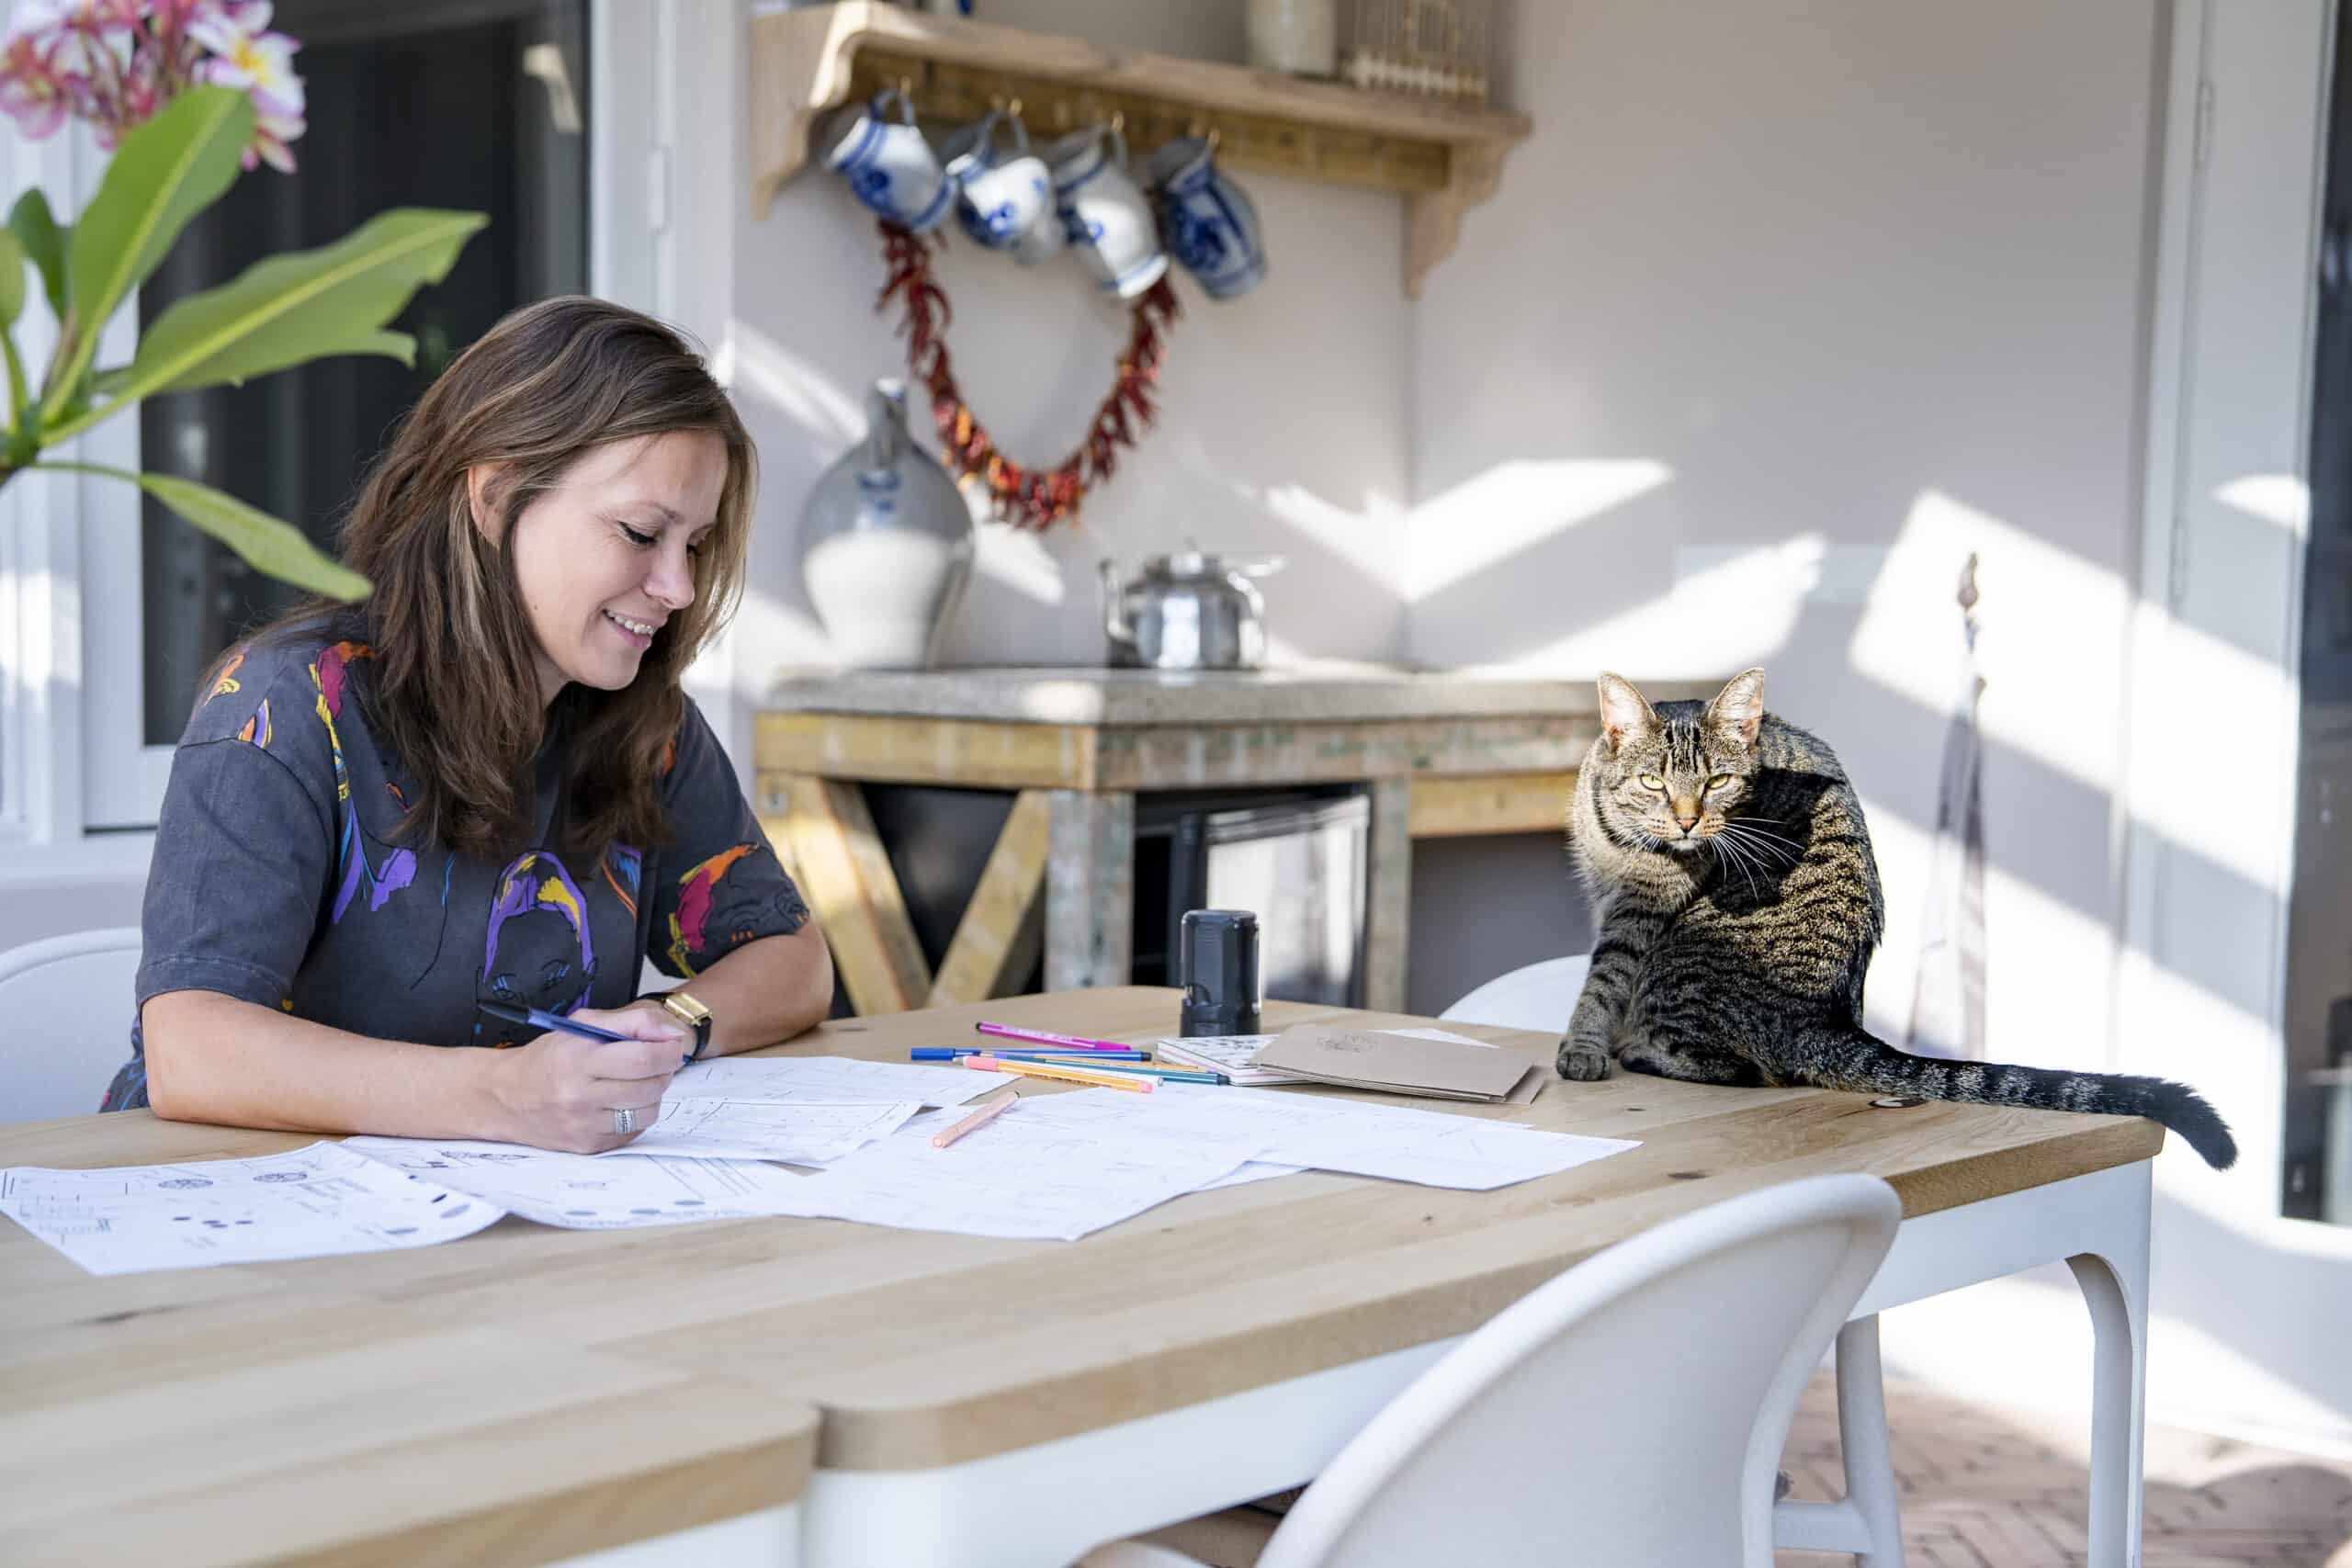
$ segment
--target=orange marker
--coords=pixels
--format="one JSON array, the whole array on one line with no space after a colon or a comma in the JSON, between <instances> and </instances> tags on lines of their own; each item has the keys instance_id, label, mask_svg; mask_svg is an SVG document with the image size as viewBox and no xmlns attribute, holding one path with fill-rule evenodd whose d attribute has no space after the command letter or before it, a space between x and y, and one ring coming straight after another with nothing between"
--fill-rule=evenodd
<instances>
[{"instance_id":1,"label":"orange marker","mask_svg":"<svg viewBox=\"0 0 2352 1568\"><path fill-rule=\"evenodd\" d=\"M1027 1076L1136 1092L1150 1092L1158 1087L1155 1079L1088 1071L1082 1068L1023 1060L1013 1060L984 1055L964 1057L962 1066L970 1069Z\"/></svg>"}]
</instances>

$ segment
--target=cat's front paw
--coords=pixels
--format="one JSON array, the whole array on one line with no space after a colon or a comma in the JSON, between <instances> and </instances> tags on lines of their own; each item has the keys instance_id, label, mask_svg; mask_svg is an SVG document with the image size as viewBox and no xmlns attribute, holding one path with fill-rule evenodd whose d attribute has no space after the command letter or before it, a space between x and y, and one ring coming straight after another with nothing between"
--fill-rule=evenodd
<instances>
[{"instance_id":1,"label":"cat's front paw","mask_svg":"<svg viewBox=\"0 0 2352 1568\"><path fill-rule=\"evenodd\" d=\"M1608 1054L1599 1047L1563 1039L1556 1058L1556 1071L1562 1078L1577 1081L1592 1081L1605 1078L1609 1074L1611 1063Z\"/></svg>"}]
</instances>

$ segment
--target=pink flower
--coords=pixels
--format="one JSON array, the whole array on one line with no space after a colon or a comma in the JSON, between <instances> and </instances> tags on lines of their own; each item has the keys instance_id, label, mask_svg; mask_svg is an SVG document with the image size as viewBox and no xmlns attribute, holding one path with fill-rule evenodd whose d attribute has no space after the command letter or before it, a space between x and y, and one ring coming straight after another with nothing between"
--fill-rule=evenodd
<instances>
[{"instance_id":1,"label":"pink flower","mask_svg":"<svg viewBox=\"0 0 2352 1568\"><path fill-rule=\"evenodd\" d=\"M299 117L305 107L302 83L293 73L292 57L300 43L286 34L243 29L227 9L192 20L188 35L216 56L201 68L203 79L213 84L247 89L260 113L283 117ZM267 18L270 6L256 0L242 8L243 15Z\"/></svg>"},{"instance_id":2,"label":"pink flower","mask_svg":"<svg viewBox=\"0 0 2352 1568\"><path fill-rule=\"evenodd\" d=\"M39 38L30 30L19 33L13 28L0 45L0 110L16 119L20 133L29 140L39 140L55 132L75 100L74 78L58 68L58 39Z\"/></svg>"}]
</instances>

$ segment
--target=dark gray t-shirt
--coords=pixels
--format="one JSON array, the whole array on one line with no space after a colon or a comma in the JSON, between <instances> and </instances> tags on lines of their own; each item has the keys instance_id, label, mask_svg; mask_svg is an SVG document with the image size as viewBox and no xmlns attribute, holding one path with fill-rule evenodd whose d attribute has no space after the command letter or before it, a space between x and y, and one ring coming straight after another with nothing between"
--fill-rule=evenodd
<instances>
[{"instance_id":1,"label":"dark gray t-shirt","mask_svg":"<svg viewBox=\"0 0 2352 1568\"><path fill-rule=\"evenodd\" d=\"M809 911L763 833L715 737L691 700L660 787L673 841L659 847L616 844L590 859L556 852L563 809L560 732L540 753L531 847L500 861L399 844L398 829L413 780L374 743L361 698L371 652L364 644L311 638L241 650L195 712L175 754L146 887L136 1001L183 988L218 992L370 1037L446 1045L519 1045L538 1032L487 1017L477 1005L489 999L559 1012L624 1005L635 997L646 956L669 976L687 979L743 942L802 929ZM147 1104L144 1058L134 1022L131 1060L117 1074L102 1110Z\"/></svg>"}]
</instances>

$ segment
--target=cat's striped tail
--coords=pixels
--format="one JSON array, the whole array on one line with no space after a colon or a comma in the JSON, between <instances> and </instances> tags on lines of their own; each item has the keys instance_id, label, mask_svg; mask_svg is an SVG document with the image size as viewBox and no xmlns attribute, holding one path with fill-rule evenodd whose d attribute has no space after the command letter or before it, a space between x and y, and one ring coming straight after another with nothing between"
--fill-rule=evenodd
<instances>
[{"instance_id":1,"label":"cat's striped tail","mask_svg":"<svg viewBox=\"0 0 2352 1568\"><path fill-rule=\"evenodd\" d=\"M1852 1027L1831 1039L1814 1041L1802 1057L1819 1066L1804 1077L1814 1087L1953 1101L2148 1117L2180 1136L2214 1168L2227 1168L2237 1157L2236 1144L2226 1123L2205 1099L2185 1085L2148 1077L2079 1072L1917 1056L1897 1050L1863 1030Z\"/></svg>"}]
</instances>

